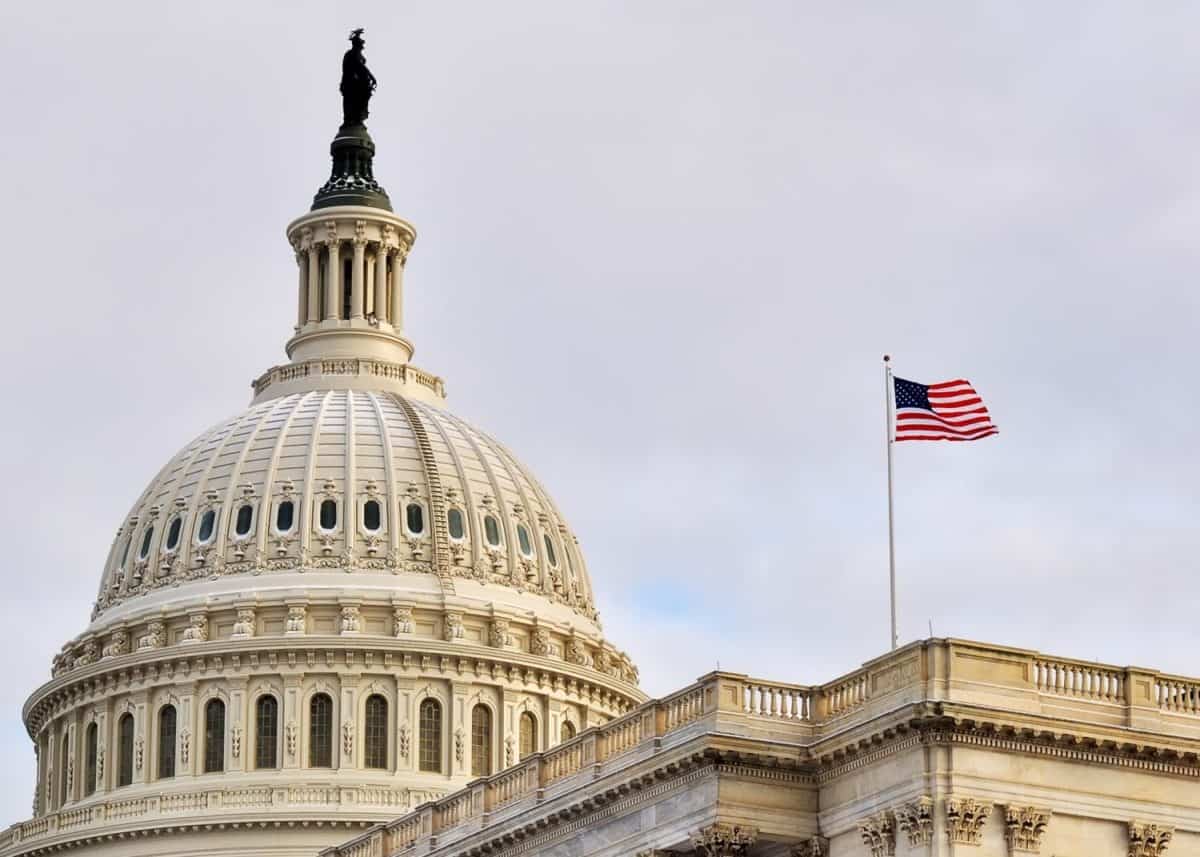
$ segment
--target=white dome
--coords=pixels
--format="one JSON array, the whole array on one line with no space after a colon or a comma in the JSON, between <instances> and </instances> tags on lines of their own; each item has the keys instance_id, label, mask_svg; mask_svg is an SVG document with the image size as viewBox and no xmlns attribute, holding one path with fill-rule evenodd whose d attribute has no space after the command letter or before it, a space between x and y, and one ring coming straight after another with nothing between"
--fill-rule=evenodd
<instances>
[{"instance_id":1,"label":"white dome","mask_svg":"<svg viewBox=\"0 0 1200 857\"><path fill-rule=\"evenodd\" d=\"M209 596L252 588L259 593L316 581L299 575L328 568L342 571L335 585L403 592L436 589L440 580L460 597L506 602L594 629L596 615L591 586L575 538L543 488L503 445L442 409L392 392L342 390L299 392L264 401L204 432L173 457L144 491L120 527L104 570L94 618L102 625L166 601L177 602L192 591Z\"/></svg>"}]
</instances>

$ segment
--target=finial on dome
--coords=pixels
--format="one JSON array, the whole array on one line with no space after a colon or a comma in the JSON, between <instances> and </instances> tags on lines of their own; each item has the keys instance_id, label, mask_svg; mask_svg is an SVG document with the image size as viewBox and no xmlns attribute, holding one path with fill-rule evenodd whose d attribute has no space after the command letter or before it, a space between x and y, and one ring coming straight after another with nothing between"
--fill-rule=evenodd
<instances>
[{"instance_id":1,"label":"finial on dome","mask_svg":"<svg viewBox=\"0 0 1200 857\"><path fill-rule=\"evenodd\" d=\"M362 205L392 210L387 193L373 176L374 144L365 126L370 98L377 86L377 80L367 67L363 50L363 28L355 28L350 35L351 48L345 52L342 63L342 74L339 88L342 95L343 122L331 145L332 167L331 176L314 197L312 209L346 205Z\"/></svg>"}]
</instances>

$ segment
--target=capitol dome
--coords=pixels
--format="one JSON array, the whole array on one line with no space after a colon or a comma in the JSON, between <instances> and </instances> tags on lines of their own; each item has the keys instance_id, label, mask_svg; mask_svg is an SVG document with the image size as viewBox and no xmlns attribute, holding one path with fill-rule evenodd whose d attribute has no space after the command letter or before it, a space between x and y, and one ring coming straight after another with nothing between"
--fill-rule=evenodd
<instances>
[{"instance_id":1,"label":"capitol dome","mask_svg":"<svg viewBox=\"0 0 1200 857\"><path fill-rule=\"evenodd\" d=\"M88 625L54 657L50 680L32 693L22 713L38 759L32 817L0 836L0 857L78 848L90 855L309 855L344 838L346 827L367 827L522 761L540 764L541 753L644 702L631 658L603 637L588 572L577 540L542 484L499 442L446 411L443 379L416 367L403 323L404 268L416 230L397 215L372 170L375 148L364 124L365 103L345 102L346 117L331 145L332 173L311 206L285 230L297 264L295 325L284 347L289 359L256 377L249 409L201 433L165 464L117 526ZM361 41L347 55L348 69L361 60Z\"/></svg>"}]
</instances>

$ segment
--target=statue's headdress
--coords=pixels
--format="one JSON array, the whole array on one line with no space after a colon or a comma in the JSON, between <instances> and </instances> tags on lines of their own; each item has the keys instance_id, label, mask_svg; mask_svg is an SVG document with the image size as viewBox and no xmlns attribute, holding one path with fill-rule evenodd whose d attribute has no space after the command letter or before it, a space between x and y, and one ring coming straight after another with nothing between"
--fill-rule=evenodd
<instances>
[{"instance_id":1,"label":"statue's headdress","mask_svg":"<svg viewBox=\"0 0 1200 857\"><path fill-rule=\"evenodd\" d=\"M350 33L349 40L353 42L356 41L362 41L363 28L356 28Z\"/></svg>"}]
</instances>

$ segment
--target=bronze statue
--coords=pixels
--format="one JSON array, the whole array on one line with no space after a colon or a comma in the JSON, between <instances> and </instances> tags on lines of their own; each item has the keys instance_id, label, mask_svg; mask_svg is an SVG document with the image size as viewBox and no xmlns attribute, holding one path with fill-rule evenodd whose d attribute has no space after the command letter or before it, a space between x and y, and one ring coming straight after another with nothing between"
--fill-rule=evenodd
<instances>
[{"instance_id":1,"label":"bronze statue","mask_svg":"<svg viewBox=\"0 0 1200 857\"><path fill-rule=\"evenodd\" d=\"M358 27L349 36L352 46L343 56L340 90L343 97L343 125L362 125L368 116L368 102L376 86L377 81L367 67L363 53L364 41L362 37L363 29Z\"/></svg>"}]
</instances>

